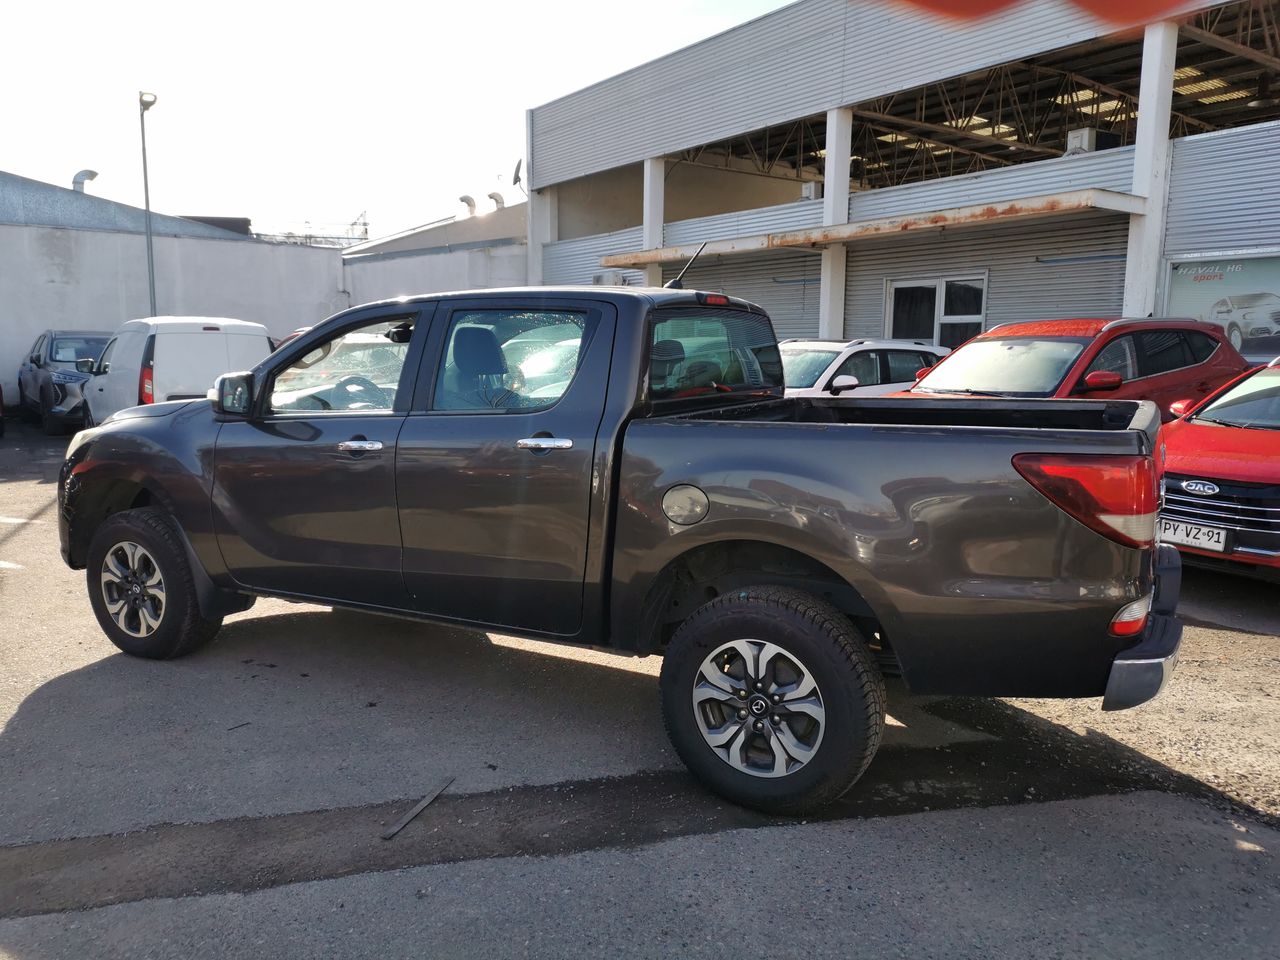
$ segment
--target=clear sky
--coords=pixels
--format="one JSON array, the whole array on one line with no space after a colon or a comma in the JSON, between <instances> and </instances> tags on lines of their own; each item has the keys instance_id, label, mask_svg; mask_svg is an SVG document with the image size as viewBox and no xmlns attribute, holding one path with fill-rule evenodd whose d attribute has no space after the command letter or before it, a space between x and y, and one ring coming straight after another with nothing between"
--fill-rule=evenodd
<instances>
[{"instance_id":1,"label":"clear sky","mask_svg":"<svg viewBox=\"0 0 1280 960\"><path fill-rule=\"evenodd\" d=\"M6 4L4 57L0 58L0 170L65 186L84 167L100 173L86 188L95 195L142 206L137 91L153 91L159 100L146 116L152 207L161 213L250 217L259 231L333 228L367 211L371 236L380 236L463 211L456 198L466 192L488 207L487 193L497 189L512 203L524 198L510 177L525 148L525 110L766 12L788 0L651 0L643 4L606 4L584 0L445 2L223 0L213 3L113 0Z\"/></svg>"}]
</instances>

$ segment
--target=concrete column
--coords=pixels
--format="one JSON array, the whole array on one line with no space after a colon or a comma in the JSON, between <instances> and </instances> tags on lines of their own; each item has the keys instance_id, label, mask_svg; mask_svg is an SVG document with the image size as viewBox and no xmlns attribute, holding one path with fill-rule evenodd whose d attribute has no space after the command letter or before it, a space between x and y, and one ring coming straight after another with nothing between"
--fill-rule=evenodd
<instances>
[{"instance_id":1,"label":"concrete column","mask_svg":"<svg viewBox=\"0 0 1280 960\"><path fill-rule=\"evenodd\" d=\"M828 226L848 223L849 183L849 165L851 152L853 112L846 108L836 108L827 112L823 198L823 224ZM819 338L843 338L847 251L844 244L832 244L823 248L821 262L819 317Z\"/></svg>"},{"instance_id":2,"label":"concrete column","mask_svg":"<svg viewBox=\"0 0 1280 960\"><path fill-rule=\"evenodd\" d=\"M660 248L664 245L665 191L666 159L659 157L645 160L643 166L643 226L642 247L647 250ZM649 264L644 269L646 286L662 287L662 264Z\"/></svg>"},{"instance_id":3,"label":"concrete column","mask_svg":"<svg viewBox=\"0 0 1280 960\"><path fill-rule=\"evenodd\" d=\"M543 275L543 249L546 244L554 242L558 239L558 205L555 187L546 187L540 190L533 190L529 195L527 214L527 249L528 253L527 278L528 285L540 285L544 282Z\"/></svg>"},{"instance_id":4,"label":"concrete column","mask_svg":"<svg viewBox=\"0 0 1280 960\"><path fill-rule=\"evenodd\" d=\"M1145 213L1130 215L1125 281L1123 315L1130 317L1146 317L1156 310L1156 292L1163 260L1162 252L1166 221L1171 147L1169 133L1178 31L1176 23L1163 22L1149 25L1145 30L1143 49L1134 160L1133 193L1146 199Z\"/></svg>"}]
</instances>

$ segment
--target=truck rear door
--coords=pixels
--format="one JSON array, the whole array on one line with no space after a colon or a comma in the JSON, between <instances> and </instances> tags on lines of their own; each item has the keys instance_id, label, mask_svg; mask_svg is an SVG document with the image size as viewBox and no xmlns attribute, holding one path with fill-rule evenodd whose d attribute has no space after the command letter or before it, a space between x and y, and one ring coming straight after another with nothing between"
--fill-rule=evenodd
<instances>
[{"instance_id":1,"label":"truck rear door","mask_svg":"<svg viewBox=\"0 0 1280 960\"><path fill-rule=\"evenodd\" d=\"M526 299L488 298L452 301L439 307L422 363L414 406L400 434L396 471L405 582L415 607L432 616L567 636L580 629L590 513L594 481L594 453L608 382L616 309L608 303L534 295Z\"/></svg>"}]
</instances>

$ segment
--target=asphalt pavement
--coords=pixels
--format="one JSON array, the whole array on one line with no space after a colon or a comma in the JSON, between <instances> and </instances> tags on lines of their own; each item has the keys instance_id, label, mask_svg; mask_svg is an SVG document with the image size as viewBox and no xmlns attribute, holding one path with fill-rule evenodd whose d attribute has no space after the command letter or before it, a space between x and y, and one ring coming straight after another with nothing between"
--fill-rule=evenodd
<instances>
[{"instance_id":1,"label":"asphalt pavement","mask_svg":"<svg viewBox=\"0 0 1280 960\"><path fill-rule=\"evenodd\" d=\"M805 822L770 819L718 802L689 779L667 744L658 715L657 662L267 600L230 620L216 644L180 662L152 663L125 658L103 638L88 607L83 573L67 570L58 557L54 492L64 443L11 424L0 458L0 957L573 957L578 956L1275 957L1280 939L1280 589L1236 578L1187 571L1182 612L1189 622L1180 668L1164 697L1136 711L1102 715L1098 703L915 698L893 684L887 742L863 781L840 804ZM390 841L381 833L447 779L449 787Z\"/></svg>"}]
</instances>

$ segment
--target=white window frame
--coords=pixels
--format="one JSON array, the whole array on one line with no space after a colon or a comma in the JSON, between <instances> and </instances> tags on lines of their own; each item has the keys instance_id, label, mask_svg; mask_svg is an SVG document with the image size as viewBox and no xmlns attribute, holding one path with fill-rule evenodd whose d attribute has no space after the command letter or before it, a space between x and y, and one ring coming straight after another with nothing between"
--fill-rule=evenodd
<instances>
[{"instance_id":1,"label":"white window frame","mask_svg":"<svg viewBox=\"0 0 1280 960\"><path fill-rule=\"evenodd\" d=\"M884 328L886 338L893 339L893 294L896 287L926 287L931 285L935 287L935 311L932 341L933 346L939 344L942 328L945 324L968 323L979 323L981 331L986 329L985 312L988 304L989 286L989 270L976 270L921 277L886 278L884 297ZM975 315L944 315L946 282L951 282L980 280L982 284L982 311Z\"/></svg>"}]
</instances>

